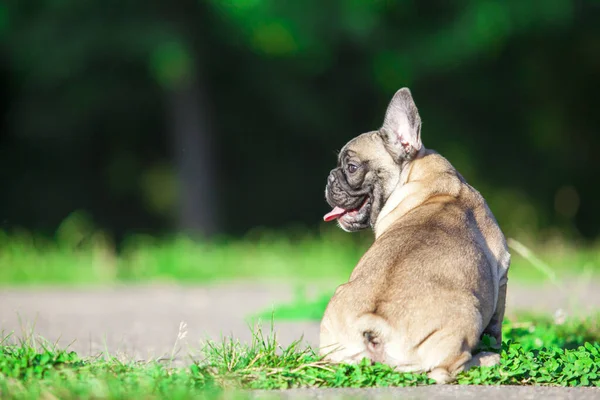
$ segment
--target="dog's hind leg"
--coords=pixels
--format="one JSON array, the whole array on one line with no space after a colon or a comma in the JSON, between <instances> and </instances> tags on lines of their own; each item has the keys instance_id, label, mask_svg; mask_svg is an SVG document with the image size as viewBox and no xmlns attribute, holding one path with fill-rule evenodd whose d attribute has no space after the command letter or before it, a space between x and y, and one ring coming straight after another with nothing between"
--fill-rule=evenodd
<instances>
[{"instance_id":1,"label":"dog's hind leg","mask_svg":"<svg viewBox=\"0 0 600 400\"><path fill-rule=\"evenodd\" d=\"M443 384L448 383L454 380L457 374L464 370L472 358L472 351L478 342L480 331L477 326L477 321L472 321L472 323L465 322L459 326L454 326L450 329L438 331L428 337L425 341L421 343L418 350L424 369L430 371L428 375L438 383ZM458 336L456 332L464 332Z\"/></svg>"}]
</instances>

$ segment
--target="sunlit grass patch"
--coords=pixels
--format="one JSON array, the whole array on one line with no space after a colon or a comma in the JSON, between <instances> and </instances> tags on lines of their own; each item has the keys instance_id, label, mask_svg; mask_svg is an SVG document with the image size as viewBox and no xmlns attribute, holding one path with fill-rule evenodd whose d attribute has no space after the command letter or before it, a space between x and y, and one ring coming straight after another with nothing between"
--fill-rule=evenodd
<instances>
[{"instance_id":1,"label":"sunlit grass patch","mask_svg":"<svg viewBox=\"0 0 600 400\"><path fill-rule=\"evenodd\" d=\"M122 251L117 252L104 240L72 246L28 235L8 236L0 234L0 285L29 284L107 284L119 282L167 282L204 283L219 280L260 279L281 279L301 281L322 280L341 282L347 278L368 245L341 237L306 237L298 239L290 239L285 236L204 242L195 241L183 236L168 239L144 238L132 238L124 244ZM595 278L600 270L599 249L582 249L562 250L555 255L549 250L538 251L539 257L554 271L552 277L537 269L530 262L518 254L514 254L510 274L510 280L531 284L578 278L587 280Z\"/></svg>"}]
</instances>

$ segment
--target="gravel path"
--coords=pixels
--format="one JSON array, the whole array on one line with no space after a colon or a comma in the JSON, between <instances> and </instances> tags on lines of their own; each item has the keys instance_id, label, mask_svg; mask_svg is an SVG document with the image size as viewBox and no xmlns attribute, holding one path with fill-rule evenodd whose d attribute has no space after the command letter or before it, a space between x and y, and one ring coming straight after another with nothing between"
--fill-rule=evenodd
<instances>
[{"instance_id":1,"label":"gravel path","mask_svg":"<svg viewBox=\"0 0 600 400\"><path fill-rule=\"evenodd\" d=\"M22 337L32 330L38 335L63 347L68 347L83 356L96 355L105 351L130 359L143 360L169 357L175 348L175 364L184 364L197 354L205 338L218 339L223 335L231 335L243 342L251 339L247 318L276 305L292 301L294 297L294 286L280 283L230 283L203 287L171 286L120 286L108 288L72 288L0 289L0 330L6 334L14 331L13 340ZM571 282L563 284L562 289L549 285L532 287L509 283L507 312L509 316L519 310L551 312L561 309L568 313L590 313L600 308L600 282ZM316 346L318 342L318 321L279 322L275 324L279 342L284 346L304 335L305 343ZM410 398L429 398L431 393L437 393L437 398L455 398L460 387L451 386L443 389L428 388L377 390L368 392L380 398L399 395L394 391L401 390ZM470 394L485 398L533 398L527 393L528 388L508 388L501 392L496 388L471 388L460 396L469 398ZM551 399L566 398L600 398L600 391L574 391L537 388L531 396ZM335 398L341 396L366 397L364 390L340 392L328 390L324 391L292 391L276 394L283 397ZM306 290L309 296L333 289L332 285L313 285ZM175 345L181 320L187 322L187 336Z\"/></svg>"},{"instance_id":2,"label":"gravel path","mask_svg":"<svg viewBox=\"0 0 600 400\"><path fill-rule=\"evenodd\" d=\"M171 355L178 335L180 323L185 321L187 336L175 346L179 353L178 360L184 361L189 354L196 354L205 338L218 339L222 336L232 336L242 341L250 341L249 317L283 302L291 302L294 297L294 287L277 284L235 283L205 287L165 286L127 286L104 288L66 289L62 288L32 289L0 289L0 331L13 332L20 337L32 330L38 335L63 347L67 346L82 356L94 355L107 351L111 354L127 355L138 360L144 360ZM318 339L318 321L295 323L278 322L276 330L281 343L287 344L304 334L310 344L315 344Z\"/></svg>"}]
</instances>

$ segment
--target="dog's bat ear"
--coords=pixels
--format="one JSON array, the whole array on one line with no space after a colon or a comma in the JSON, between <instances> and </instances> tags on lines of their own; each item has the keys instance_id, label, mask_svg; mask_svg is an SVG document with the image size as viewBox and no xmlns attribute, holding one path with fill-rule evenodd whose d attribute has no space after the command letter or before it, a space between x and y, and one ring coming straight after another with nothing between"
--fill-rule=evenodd
<instances>
[{"instance_id":1,"label":"dog's bat ear","mask_svg":"<svg viewBox=\"0 0 600 400\"><path fill-rule=\"evenodd\" d=\"M395 93L387 109L382 127L380 133L385 143L388 150L397 161L411 160L415 157L422 146L421 137L421 120L416 105L408 88L402 88Z\"/></svg>"}]
</instances>

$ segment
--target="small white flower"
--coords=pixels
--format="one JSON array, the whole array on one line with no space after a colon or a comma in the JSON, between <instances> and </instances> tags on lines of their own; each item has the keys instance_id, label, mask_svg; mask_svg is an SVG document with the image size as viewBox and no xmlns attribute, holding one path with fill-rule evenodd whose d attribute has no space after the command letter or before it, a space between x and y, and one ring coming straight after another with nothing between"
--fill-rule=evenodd
<instances>
[{"instance_id":1,"label":"small white flower","mask_svg":"<svg viewBox=\"0 0 600 400\"><path fill-rule=\"evenodd\" d=\"M188 324L183 321L181 321L179 327L178 335L177 336L177 340L181 340L185 338L187 335L187 329L186 331L187 325Z\"/></svg>"},{"instance_id":2,"label":"small white flower","mask_svg":"<svg viewBox=\"0 0 600 400\"><path fill-rule=\"evenodd\" d=\"M557 309L554 314L553 319L554 317L554 323L557 325L561 325L565 323L568 315L567 314L563 309Z\"/></svg>"}]
</instances>

